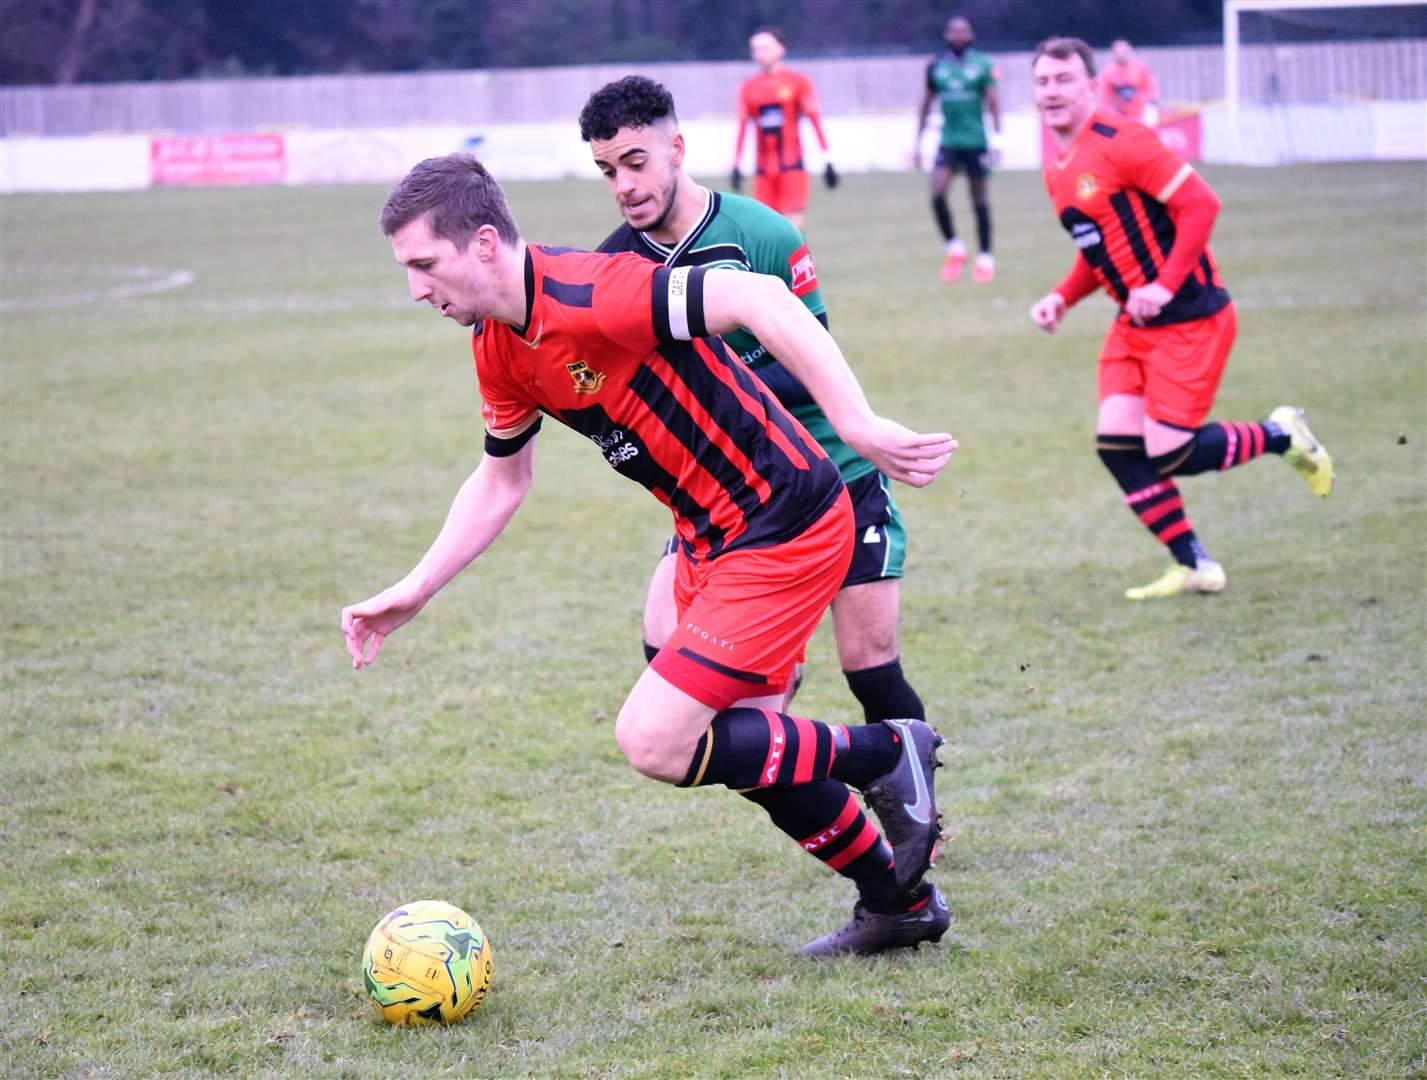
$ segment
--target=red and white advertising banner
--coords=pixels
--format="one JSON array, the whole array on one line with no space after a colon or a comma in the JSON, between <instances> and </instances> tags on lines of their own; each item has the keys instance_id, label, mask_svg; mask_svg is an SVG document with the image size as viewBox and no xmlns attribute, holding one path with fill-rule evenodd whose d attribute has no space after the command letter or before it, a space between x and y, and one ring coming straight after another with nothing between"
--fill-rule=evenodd
<instances>
[{"instance_id":1,"label":"red and white advertising banner","mask_svg":"<svg viewBox=\"0 0 1427 1080\"><path fill-rule=\"evenodd\" d=\"M1198 162L1202 155L1202 126L1199 110L1177 110L1165 108L1160 111L1159 123L1155 129L1163 144L1170 150L1187 161Z\"/></svg>"},{"instance_id":2,"label":"red and white advertising banner","mask_svg":"<svg viewBox=\"0 0 1427 1080\"><path fill-rule=\"evenodd\" d=\"M1187 161L1198 162L1202 155L1202 124L1199 110L1190 110L1163 108L1161 112L1155 130L1166 147ZM1055 161L1060 154L1053 132L1041 121L1041 150L1043 163Z\"/></svg>"},{"instance_id":3,"label":"red and white advertising banner","mask_svg":"<svg viewBox=\"0 0 1427 1080\"><path fill-rule=\"evenodd\" d=\"M254 133L211 136L176 136L154 137L151 141L151 178L154 186L207 186L273 184L283 182L286 169L285 143L282 133Z\"/></svg>"}]
</instances>

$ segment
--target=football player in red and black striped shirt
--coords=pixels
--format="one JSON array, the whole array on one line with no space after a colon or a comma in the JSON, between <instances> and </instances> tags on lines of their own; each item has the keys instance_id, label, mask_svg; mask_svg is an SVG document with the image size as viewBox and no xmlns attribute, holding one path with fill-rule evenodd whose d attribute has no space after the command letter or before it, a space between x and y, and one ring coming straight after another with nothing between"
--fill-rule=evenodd
<instances>
[{"instance_id":1,"label":"football player in red and black striped shirt","mask_svg":"<svg viewBox=\"0 0 1427 1080\"><path fill-rule=\"evenodd\" d=\"M385 637L403 625L501 533L522 501L533 476L533 441L545 415L588 437L615 470L642 485L671 510L681 552L675 586L680 625L632 689L616 721L616 741L634 768L652 778L683 786L722 784L735 789L816 784L821 798L774 823L858 887L859 901L847 926L808 945L809 953L869 953L941 938L950 920L939 892L924 877L939 831L932 782L939 737L921 720L838 728L776 712L794 665L843 578L853 543L850 501L836 468L814 440L713 333L748 327L814 395L844 439L889 476L920 487L932 481L956 446L946 434L921 435L873 413L831 337L779 279L731 270L663 267L632 254L601 254L525 244L497 184L471 155L455 154L422 162L397 186L382 213L382 227L407 275L413 299L474 330L473 345L487 435L485 456L457 495L447 520L428 552L400 583L343 611L342 626L355 668L374 662ZM877 801L886 839L858 807L849 783Z\"/></svg>"},{"instance_id":2,"label":"football player in red and black striped shirt","mask_svg":"<svg viewBox=\"0 0 1427 1080\"><path fill-rule=\"evenodd\" d=\"M1207 242L1221 203L1211 188L1190 165L1166 148L1150 128L1096 108L1093 53L1080 39L1059 38L1041 44L1033 67L1036 103L1057 141L1059 155L1045 163L1045 182L1061 222L1080 251L1068 276L1030 309L1032 320L1052 333L1070 306L1102 287L1121 307L1100 355L1097 450L1125 494L1125 503L1170 551L1176 563L1154 583L1125 592L1135 600L1223 590L1227 575L1208 555L1190 525L1174 478L1242 465L1266 453L1282 455L1302 474L1315 495L1328 496L1334 478L1331 458L1308 429L1301 409L1280 405L1264 422L1206 422L1236 333L1236 314Z\"/></svg>"}]
</instances>

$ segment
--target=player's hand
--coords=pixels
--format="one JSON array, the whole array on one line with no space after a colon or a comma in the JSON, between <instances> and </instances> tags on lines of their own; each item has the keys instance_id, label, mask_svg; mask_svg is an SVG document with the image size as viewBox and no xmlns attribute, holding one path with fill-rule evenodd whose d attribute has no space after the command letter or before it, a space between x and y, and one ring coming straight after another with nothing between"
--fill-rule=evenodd
<instances>
[{"instance_id":1,"label":"player's hand","mask_svg":"<svg viewBox=\"0 0 1427 1080\"><path fill-rule=\"evenodd\" d=\"M832 162L828 161L825 166L824 175L825 186L830 190L834 189L840 184L840 177Z\"/></svg>"},{"instance_id":2,"label":"player's hand","mask_svg":"<svg viewBox=\"0 0 1427 1080\"><path fill-rule=\"evenodd\" d=\"M1029 313L1033 321L1048 333L1054 333L1068 309L1065 299L1057 292L1050 292L1031 306Z\"/></svg>"},{"instance_id":3,"label":"player's hand","mask_svg":"<svg viewBox=\"0 0 1427 1080\"><path fill-rule=\"evenodd\" d=\"M417 589L403 581L364 601L344 608L341 617L341 625L354 669L359 669L374 662L380 652L385 638L413 618L424 606L428 598L421 595Z\"/></svg>"},{"instance_id":4,"label":"player's hand","mask_svg":"<svg viewBox=\"0 0 1427 1080\"><path fill-rule=\"evenodd\" d=\"M929 484L949 461L951 455L958 447L956 440L946 433L920 434L895 421L874 415L865 427L847 439L850 446L890 478L914 487L923 487Z\"/></svg>"},{"instance_id":5,"label":"player's hand","mask_svg":"<svg viewBox=\"0 0 1427 1080\"><path fill-rule=\"evenodd\" d=\"M1172 300L1173 294L1163 286L1153 282L1130 290L1124 308L1132 323L1137 326L1142 326L1148 321L1159 315L1164 306Z\"/></svg>"},{"instance_id":6,"label":"player's hand","mask_svg":"<svg viewBox=\"0 0 1427 1080\"><path fill-rule=\"evenodd\" d=\"M921 171L922 166L921 162L920 141L919 137L911 149L908 156L908 161L911 167L915 171Z\"/></svg>"},{"instance_id":7,"label":"player's hand","mask_svg":"<svg viewBox=\"0 0 1427 1080\"><path fill-rule=\"evenodd\" d=\"M743 178L739 168L736 166L731 170L730 177L730 183L731 187L734 192L741 192L742 188Z\"/></svg>"}]
</instances>

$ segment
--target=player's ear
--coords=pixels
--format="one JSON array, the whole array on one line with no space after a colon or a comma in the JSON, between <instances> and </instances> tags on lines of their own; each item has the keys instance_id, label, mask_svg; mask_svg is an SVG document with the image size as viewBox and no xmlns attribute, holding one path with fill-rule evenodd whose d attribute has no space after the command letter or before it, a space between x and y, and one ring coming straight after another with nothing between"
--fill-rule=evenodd
<instances>
[{"instance_id":1,"label":"player's ear","mask_svg":"<svg viewBox=\"0 0 1427 1080\"><path fill-rule=\"evenodd\" d=\"M685 155L685 142L681 132L675 131L670 139L671 155L671 159L675 167L681 166Z\"/></svg>"},{"instance_id":2,"label":"player's ear","mask_svg":"<svg viewBox=\"0 0 1427 1080\"><path fill-rule=\"evenodd\" d=\"M499 234L495 227L489 224L482 224L476 231L472 241L476 246L476 254L482 261L488 261L493 257L499 245Z\"/></svg>"}]
</instances>

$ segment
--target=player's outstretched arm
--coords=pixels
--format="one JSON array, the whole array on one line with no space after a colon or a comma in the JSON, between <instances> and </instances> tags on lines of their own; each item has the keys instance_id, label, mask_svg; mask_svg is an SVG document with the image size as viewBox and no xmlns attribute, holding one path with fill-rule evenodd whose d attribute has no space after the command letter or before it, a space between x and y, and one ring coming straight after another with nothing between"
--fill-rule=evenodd
<instances>
[{"instance_id":1,"label":"player's outstretched arm","mask_svg":"<svg viewBox=\"0 0 1427 1080\"><path fill-rule=\"evenodd\" d=\"M992 120L994 132L999 135L1002 131L1002 116L998 87L993 83L987 87L984 95L985 107Z\"/></svg>"},{"instance_id":2,"label":"player's outstretched arm","mask_svg":"<svg viewBox=\"0 0 1427 1080\"><path fill-rule=\"evenodd\" d=\"M710 333L726 333L745 326L807 389L843 440L892 479L917 487L928 485L946 464L958 443L947 433L920 434L873 412L860 386L831 335L778 277L720 269L706 271L703 295L704 319Z\"/></svg>"},{"instance_id":3,"label":"player's outstretched arm","mask_svg":"<svg viewBox=\"0 0 1427 1080\"><path fill-rule=\"evenodd\" d=\"M920 151L922 135L925 130L928 116L934 97L934 91L928 85L924 90L922 99L919 106L917 123L911 155L911 159L914 168L920 168Z\"/></svg>"},{"instance_id":4,"label":"player's outstretched arm","mask_svg":"<svg viewBox=\"0 0 1427 1080\"><path fill-rule=\"evenodd\" d=\"M526 496L533 477L534 445L533 439L514 454L502 457L486 454L455 496L443 527L422 559L401 581L369 599L342 609L341 624L354 669L374 663L386 637L412 619L440 589L498 538Z\"/></svg>"}]
</instances>

